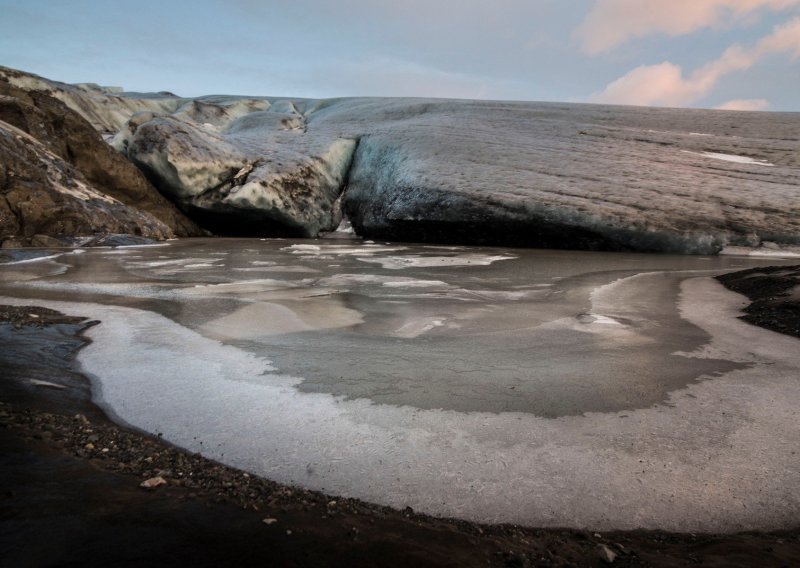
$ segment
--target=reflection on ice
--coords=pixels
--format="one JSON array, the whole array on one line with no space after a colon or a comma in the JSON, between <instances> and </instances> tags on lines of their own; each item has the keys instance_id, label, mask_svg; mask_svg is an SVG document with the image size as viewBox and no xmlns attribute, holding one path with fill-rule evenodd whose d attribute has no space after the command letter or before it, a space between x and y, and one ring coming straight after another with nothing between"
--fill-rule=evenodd
<instances>
[{"instance_id":1,"label":"reflection on ice","mask_svg":"<svg viewBox=\"0 0 800 568\"><path fill-rule=\"evenodd\" d=\"M232 269L241 272L272 272L295 273L319 273L320 271L309 267L301 266L292 266L280 265L268 266L260 265L262 266L244 267L237 267Z\"/></svg>"},{"instance_id":2,"label":"reflection on ice","mask_svg":"<svg viewBox=\"0 0 800 568\"><path fill-rule=\"evenodd\" d=\"M257 302L248 304L225 316L207 322L199 328L204 334L217 339L230 340L253 339L271 335L352 326L363 322L362 315L357 311L347 308L334 298L315 299L284 305L272 302Z\"/></svg>"},{"instance_id":3,"label":"reflection on ice","mask_svg":"<svg viewBox=\"0 0 800 568\"><path fill-rule=\"evenodd\" d=\"M412 255L381 257L369 258L371 257L358 258L361 262L377 263L386 269L398 269L432 267L459 266L487 266L497 261L516 259L516 257L509 255L493 255L469 253L465 253L451 256L434 256Z\"/></svg>"},{"instance_id":4,"label":"reflection on ice","mask_svg":"<svg viewBox=\"0 0 800 568\"><path fill-rule=\"evenodd\" d=\"M322 278L317 281L317 285L332 286L345 286L363 284L378 284L384 287L393 288L450 288L448 284L440 280L423 280L407 277L398 277L369 274L361 274L341 273L330 277Z\"/></svg>"},{"instance_id":5,"label":"reflection on ice","mask_svg":"<svg viewBox=\"0 0 800 568\"><path fill-rule=\"evenodd\" d=\"M404 250L407 247L399 246L394 246L378 245L370 242L366 242L358 246L346 245L333 245L329 244L323 245L299 244L295 244L285 247L281 250L289 252L292 254L317 256L324 255L367 255Z\"/></svg>"},{"instance_id":6,"label":"reflection on ice","mask_svg":"<svg viewBox=\"0 0 800 568\"><path fill-rule=\"evenodd\" d=\"M395 331L393 335L404 338L412 338L417 337L437 327L443 326L444 324L442 319L437 319L432 317L428 317L413 321L408 322Z\"/></svg>"}]
</instances>

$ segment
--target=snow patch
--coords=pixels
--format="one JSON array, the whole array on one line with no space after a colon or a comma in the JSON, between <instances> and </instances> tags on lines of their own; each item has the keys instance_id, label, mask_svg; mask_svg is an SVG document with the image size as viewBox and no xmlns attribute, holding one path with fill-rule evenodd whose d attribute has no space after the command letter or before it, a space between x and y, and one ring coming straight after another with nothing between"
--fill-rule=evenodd
<instances>
[{"instance_id":1,"label":"snow patch","mask_svg":"<svg viewBox=\"0 0 800 568\"><path fill-rule=\"evenodd\" d=\"M512 260L518 257L509 255L492 255L477 253L468 253L454 256L427 256L415 255L395 256L371 258L365 257L358 258L359 261L380 264L383 268L395 270L419 267L445 267L468 266L488 266L497 261Z\"/></svg>"},{"instance_id":2,"label":"snow patch","mask_svg":"<svg viewBox=\"0 0 800 568\"><path fill-rule=\"evenodd\" d=\"M683 150L683 152L702 156L713 159L729 162L742 164L755 165L770 167L774 167L776 165L765 160L746 156L729 154L714 152L695 152Z\"/></svg>"}]
</instances>

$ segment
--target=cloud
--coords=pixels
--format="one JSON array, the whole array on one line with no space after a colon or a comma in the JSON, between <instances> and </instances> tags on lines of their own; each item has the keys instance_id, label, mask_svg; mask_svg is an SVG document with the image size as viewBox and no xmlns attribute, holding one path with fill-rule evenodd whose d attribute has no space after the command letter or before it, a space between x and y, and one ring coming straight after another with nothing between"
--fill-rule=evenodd
<instances>
[{"instance_id":1,"label":"cloud","mask_svg":"<svg viewBox=\"0 0 800 568\"><path fill-rule=\"evenodd\" d=\"M674 36L684 35L705 28L728 24L744 20L759 10L770 10L777 11L800 6L800 0L650 0L597 0L581 25L576 29L575 35L581 40L584 52L594 55L608 51L629 40L659 33Z\"/></svg>"},{"instance_id":2,"label":"cloud","mask_svg":"<svg viewBox=\"0 0 800 568\"><path fill-rule=\"evenodd\" d=\"M609 84L605 90L590 97L589 102L616 104L656 106L685 106L696 102L708 95L721 78L733 72L749 69L761 59L769 55L785 53L794 58L800 57L800 16L781 26L776 26L771 34L761 39L754 47L747 49L737 45L731 46L717 59L699 68L688 76L684 76L683 68L667 61L654 65L644 65L636 68Z\"/></svg>"},{"instance_id":3,"label":"cloud","mask_svg":"<svg viewBox=\"0 0 800 568\"><path fill-rule=\"evenodd\" d=\"M724 103L714 108L720 110L749 111L762 111L769 108L769 102L764 99L736 99Z\"/></svg>"}]
</instances>

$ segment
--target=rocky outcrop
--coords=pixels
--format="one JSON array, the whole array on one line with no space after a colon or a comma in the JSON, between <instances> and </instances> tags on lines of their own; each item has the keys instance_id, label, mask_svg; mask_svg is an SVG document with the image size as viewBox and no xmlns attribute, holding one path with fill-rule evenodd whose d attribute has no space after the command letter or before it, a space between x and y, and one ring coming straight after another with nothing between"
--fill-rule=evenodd
<instances>
[{"instance_id":1,"label":"rocky outcrop","mask_svg":"<svg viewBox=\"0 0 800 568\"><path fill-rule=\"evenodd\" d=\"M0 122L0 222L0 238L5 246L57 246L65 243L56 238L105 233L126 233L158 239L170 238L173 234L167 225L149 214L124 204L118 200L96 190L77 169L56 155L35 138L4 122Z\"/></svg>"},{"instance_id":2,"label":"rocky outcrop","mask_svg":"<svg viewBox=\"0 0 800 568\"><path fill-rule=\"evenodd\" d=\"M153 188L138 169L104 142L95 129L76 113L57 100L40 91L26 91L10 84L0 78L0 240L7 241L6 246L31 244L40 245L46 241L45 236L51 236L50 245L59 243L51 237L71 237L101 233L126 233L159 239L202 234L201 230Z\"/></svg>"}]
</instances>

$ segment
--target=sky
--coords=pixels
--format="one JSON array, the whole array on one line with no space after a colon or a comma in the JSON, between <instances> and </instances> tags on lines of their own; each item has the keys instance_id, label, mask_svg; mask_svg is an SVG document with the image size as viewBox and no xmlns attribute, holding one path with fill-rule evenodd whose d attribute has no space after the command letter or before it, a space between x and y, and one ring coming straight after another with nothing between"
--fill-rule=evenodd
<instances>
[{"instance_id":1,"label":"sky","mask_svg":"<svg viewBox=\"0 0 800 568\"><path fill-rule=\"evenodd\" d=\"M139 0L130 3L101 0L0 0L0 64L66 82L92 82L123 87L130 91L170 91L180 95L229 94L322 98L345 96L403 96L579 102L750 110L800 111L800 0L191 0Z\"/></svg>"}]
</instances>

